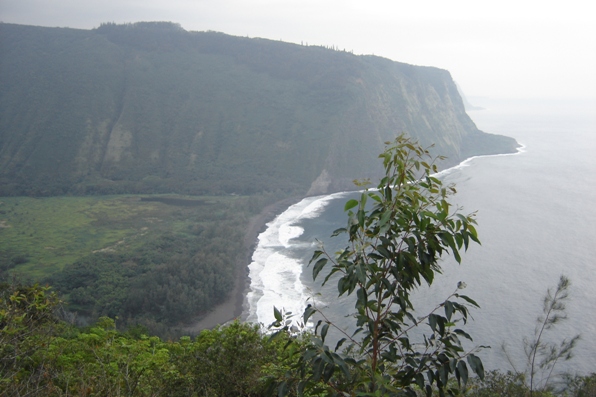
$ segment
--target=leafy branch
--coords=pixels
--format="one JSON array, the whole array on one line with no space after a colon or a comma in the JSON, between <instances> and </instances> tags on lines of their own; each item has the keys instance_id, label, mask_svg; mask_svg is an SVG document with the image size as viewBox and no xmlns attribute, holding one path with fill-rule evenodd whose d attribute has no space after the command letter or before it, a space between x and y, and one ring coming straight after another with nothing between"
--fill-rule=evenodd
<instances>
[{"instance_id":1,"label":"leafy branch","mask_svg":"<svg viewBox=\"0 0 596 397\"><path fill-rule=\"evenodd\" d=\"M456 326L458 322L467 323L469 306L479 307L474 300L456 291L429 313L416 319L410 293L423 284L432 285L436 275L441 273L440 258L445 254L452 254L457 262L461 262L460 250L467 250L471 241L478 243L474 214L463 215L457 211L452 212L448 197L456 192L454 186L443 186L441 180L431 175L438 170L428 150L402 135L389 145L381 156L386 174L375 189L362 192L359 200L349 200L344 208L348 216L347 226L336 230L332 235L347 234L349 245L341 251L332 256L322 248L315 251L310 261L313 266L313 280L325 269L329 269L323 283L337 281L338 295L355 295L355 329L352 335L344 334L332 352L324 343L330 328L339 329L323 314L295 369L297 374L294 378L288 376L278 390L280 395L287 395L294 383L299 396L306 390L312 393L324 391L333 395L368 395L405 393L414 396L416 387L431 395L435 387L441 395L456 392L448 387L449 378L454 375L460 385L468 383L468 367L482 378L484 372L481 361L475 354L478 348L466 353L459 338L472 339L470 335ZM421 344L412 342L408 332L426 323L431 331ZM281 312L275 308L276 322L273 327L283 331L287 326ZM304 325L318 310L309 304L303 315ZM343 353L337 351L345 345Z\"/></svg>"}]
</instances>

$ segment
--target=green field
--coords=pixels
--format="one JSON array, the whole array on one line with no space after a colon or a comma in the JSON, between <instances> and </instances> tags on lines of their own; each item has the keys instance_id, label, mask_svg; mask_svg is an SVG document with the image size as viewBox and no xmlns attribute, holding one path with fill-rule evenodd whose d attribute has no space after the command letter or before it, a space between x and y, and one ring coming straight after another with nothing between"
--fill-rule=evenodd
<instances>
[{"instance_id":1,"label":"green field","mask_svg":"<svg viewBox=\"0 0 596 397\"><path fill-rule=\"evenodd\" d=\"M165 197L163 196L132 196L73 197L52 197L46 198L8 197L0 198L0 254L5 266L36 279L41 279L59 270L81 257L98 252L120 252L141 245L144 236L169 230L176 233L189 233L201 223L201 217L208 220L214 217L214 208L229 206L237 197L198 198L177 196L178 202L184 205L170 205L156 201L142 201L150 197Z\"/></svg>"},{"instance_id":2,"label":"green field","mask_svg":"<svg viewBox=\"0 0 596 397\"><path fill-rule=\"evenodd\" d=\"M176 326L196 319L227 298L234 285L239 261L245 255L244 236L249 218L275 198L266 196L233 196L123 195L119 196L55 197L44 198L0 197L0 281L16 280L28 283L35 282L48 283L62 295L68 309L91 321L102 316L120 317L121 326L141 324L156 334L167 335Z\"/></svg>"}]
</instances>

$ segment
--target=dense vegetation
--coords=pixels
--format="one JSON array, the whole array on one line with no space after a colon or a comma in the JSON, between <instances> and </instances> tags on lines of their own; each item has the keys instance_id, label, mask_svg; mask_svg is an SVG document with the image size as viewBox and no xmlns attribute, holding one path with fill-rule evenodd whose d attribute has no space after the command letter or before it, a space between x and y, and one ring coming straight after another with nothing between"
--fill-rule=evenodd
<instances>
[{"instance_id":1,"label":"dense vegetation","mask_svg":"<svg viewBox=\"0 0 596 397\"><path fill-rule=\"evenodd\" d=\"M1 284L0 289L0 395L5 396L140 396L269 396L278 394L274 386L284 378L284 374L296 364L298 358L289 352L293 349L283 347L289 343L296 352L309 345L305 338L290 339L286 337L274 339L262 334L256 326L234 322L224 327L204 331L195 338L183 337L175 341L167 341L145 335L138 328L119 333L115 328L114 320L106 317L86 328L76 328L60 320L55 313L60 304L55 294L39 286L20 286ZM483 382L472 378L465 389L470 397L529 396L529 390L523 374L491 372L486 375ZM596 375L570 378L565 396L590 397L596 393ZM538 397L553 396L548 391L533 393Z\"/></svg>"},{"instance_id":2,"label":"dense vegetation","mask_svg":"<svg viewBox=\"0 0 596 397\"><path fill-rule=\"evenodd\" d=\"M346 350L342 355L348 368L347 373L332 371L327 378L326 366L341 357L322 345L318 336L307 333L298 336L290 333L280 333L272 337L262 333L257 326L236 322L210 330L204 330L194 338L186 337L167 341L147 334L141 326L130 327L126 332L117 331L114 320L104 316L88 327L75 327L66 320L57 295L47 287L18 285L2 283L0 287L0 395L7 396L191 396L262 396L283 395L330 396L328 386L333 383L336 387L355 386L350 378L371 376L362 367L363 363L351 360L354 351ZM451 394L478 397L551 397L555 395L581 397L590 397L596 395L596 375L568 377L556 390L549 384L532 388L529 379L532 373L492 371L484 375L483 379L469 377L462 383L452 380L445 384ZM314 372L303 372L304 358L321 355L321 374L317 377L317 366L313 367ZM289 386L289 379L301 379L310 383L310 388ZM424 389L411 381L410 395L422 397ZM388 378L378 377L372 379L389 387ZM356 388L348 388L345 395L355 395ZM381 370L389 374L393 367L384 365ZM407 376L397 378L399 382L407 381ZM391 357L384 355L381 360L386 361ZM446 330L454 325L444 324ZM387 389L383 395L393 394ZM434 394L438 389L429 389Z\"/></svg>"},{"instance_id":3,"label":"dense vegetation","mask_svg":"<svg viewBox=\"0 0 596 397\"><path fill-rule=\"evenodd\" d=\"M512 152L517 144L513 139L480 132L465 113L462 101L447 70L403 64L372 56L357 56L343 51L264 40L235 37L213 32L187 32L172 23L139 23L126 25L105 24L91 31L0 24L0 196L25 195L30 196L120 194L126 193L251 194L277 190L297 196L352 187L351 180L379 175L382 171L374 159L396 132L407 131L426 146L434 143L438 152L450 158L444 165L454 164L471 155Z\"/></svg>"},{"instance_id":4,"label":"dense vegetation","mask_svg":"<svg viewBox=\"0 0 596 397\"><path fill-rule=\"evenodd\" d=\"M230 297L248 256L248 248L244 241L248 220L270 200L275 200L274 196L183 197L169 196L56 197L50 198L4 198L0 204L2 226L0 244L0 281L16 278L26 282L38 281L52 285L68 304L64 307L75 316L77 323L84 324L95 321L102 316L118 317L119 327L141 324L154 334L175 336L180 334L176 328L195 320L214 306Z\"/></svg>"},{"instance_id":5,"label":"dense vegetation","mask_svg":"<svg viewBox=\"0 0 596 397\"><path fill-rule=\"evenodd\" d=\"M149 337L134 329L126 333L117 332L113 319L104 317L88 328L79 329L60 321L54 313L58 303L56 295L39 286L21 287L2 285L0 289L0 394L4 396L61 396L66 395L89 396L192 396L225 396L264 395L265 386L260 378L264 375L266 366L278 362L276 345L263 338L256 327L236 322L227 327L203 332L193 340L185 336L176 342L166 342L156 337Z\"/></svg>"}]
</instances>

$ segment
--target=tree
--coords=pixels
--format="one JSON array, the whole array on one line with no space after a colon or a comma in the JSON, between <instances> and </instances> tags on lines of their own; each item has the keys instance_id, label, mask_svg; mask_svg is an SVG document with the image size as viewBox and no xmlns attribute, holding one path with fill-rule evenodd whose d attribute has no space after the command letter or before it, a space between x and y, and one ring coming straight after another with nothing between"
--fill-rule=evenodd
<instances>
[{"instance_id":1,"label":"tree","mask_svg":"<svg viewBox=\"0 0 596 397\"><path fill-rule=\"evenodd\" d=\"M235 321L227 325L210 330L203 330L196 338L195 342L189 346L187 360L177 366L186 369L192 378L193 390L200 395L211 396L247 396L260 395L263 387L261 380L263 373L262 367L269 362L277 362L275 346L262 336L257 326Z\"/></svg>"},{"instance_id":2,"label":"tree","mask_svg":"<svg viewBox=\"0 0 596 397\"><path fill-rule=\"evenodd\" d=\"M448 197L456 192L454 186L445 186L432 174L437 172L437 166L427 150L402 134L380 155L386 173L376 189L365 189L359 200L351 199L344 205L348 215L347 227L336 230L332 236L347 233L349 244L343 251L331 255L322 248L314 252L312 259L314 280L325 268L329 270L323 282L337 281L339 296L355 294L355 312L356 329L353 334L344 334L333 350L324 343L329 329L336 327L314 306L308 305L302 317L303 325L317 312L321 316L310 343L302 351L295 371L278 380L278 394L286 395L292 392L333 395L414 395L418 387L430 395L435 387L441 395L454 392L448 382L454 375L460 385L466 385L468 378L468 367L482 378L483 372L481 360L474 354L477 349L466 353L459 338L472 339L468 333L457 327L457 323L468 321L468 305L478 307L474 300L457 292L466 285L460 282L455 292L428 314L417 318L411 296L413 290L425 284L430 286L441 271L440 257L451 252L459 264L461 257L459 251L468 248L470 242L479 242L475 228L474 214L462 215L458 211L452 212ZM292 315L274 308L276 320L272 328L287 331L290 326L286 318ZM418 344L410 331L424 324L429 326L430 331Z\"/></svg>"},{"instance_id":3,"label":"tree","mask_svg":"<svg viewBox=\"0 0 596 397\"><path fill-rule=\"evenodd\" d=\"M169 345L156 336L150 337L143 335L136 339L130 337L117 331L114 319L102 316L93 327L83 332L75 332L71 335L65 335L54 337L48 348L48 355L53 359L51 368L51 381L57 395L69 395L88 396L92 395L111 396L152 396L168 394L172 391L166 388L166 382L179 377L178 369L170 362Z\"/></svg>"},{"instance_id":4,"label":"tree","mask_svg":"<svg viewBox=\"0 0 596 397\"><path fill-rule=\"evenodd\" d=\"M545 342L543 337L545 332L551 329L561 321L566 319L565 307L564 303L568 297L568 289L570 285L569 279L565 276L561 276L558 285L554 291L549 289L543 300L543 315L537 318L537 325L535 332L534 339L530 341L524 339L526 355L528 359L528 366L530 381L530 393L531 397L535 388L540 388L538 382L542 381L542 389L545 389L549 384L555 367L558 361L563 360L568 360L572 358L572 351L580 336L576 335L570 339L565 339L559 344ZM542 380L537 379L538 370L542 371Z\"/></svg>"},{"instance_id":5,"label":"tree","mask_svg":"<svg viewBox=\"0 0 596 397\"><path fill-rule=\"evenodd\" d=\"M565 338L559 343L545 340L548 332L561 322L567 319L565 303L569 296L570 280L562 274L556 288L549 288L543 299L543 313L537 317L533 338L523 338L524 350L526 358L525 371L518 371L508 353L504 343L502 347L506 354L510 363L517 374L527 379L530 397L554 390L555 383L559 380L561 384L569 383L573 380L565 379L565 374L555 373L555 368L558 362L570 360L573 356L573 350L580 338L579 333L570 338ZM577 377L573 381L577 383Z\"/></svg>"},{"instance_id":6,"label":"tree","mask_svg":"<svg viewBox=\"0 0 596 397\"><path fill-rule=\"evenodd\" d=\"M58 296L47 287L42 287L37 284L30 286L25 286L13 284L0 284L0 396L39 395L41 391L47 388L47 376L48 358L45 353L45 348L54 335L60 325L55 313L60 303Z\"/></svg>"}]
</instances>

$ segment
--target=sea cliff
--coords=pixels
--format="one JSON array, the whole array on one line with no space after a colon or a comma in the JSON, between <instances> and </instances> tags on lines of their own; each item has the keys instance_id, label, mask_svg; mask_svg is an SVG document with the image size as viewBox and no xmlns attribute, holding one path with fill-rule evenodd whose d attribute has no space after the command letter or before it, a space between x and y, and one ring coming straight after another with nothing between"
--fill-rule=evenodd
<instances>
[{"instance_id":1,"label":"sea cliff","mask_svg":"<svg viewBox=\"0 0 596 397\"><path fill-rule=\"evenodd\" d=\"M213 32L186 32L176 24L155 22L124 25L107 24L93 30L83 30L0 24L0 195L112 194L117 193L252 194L267 191L280 191L285 195L320 194L350 188L354 178L376 177L380 171L376 158L386 142L404 131L419 140L423 146L434 145L434 152L449 158L439 166L448 167L472 155L513 152L517 144L513 139L480 132L465 112L463 102L448 71L435 68L409 65L374 56L361 56L316 46L303 46L275 41L232 36Z\"/></svg>"}]
</instances>

